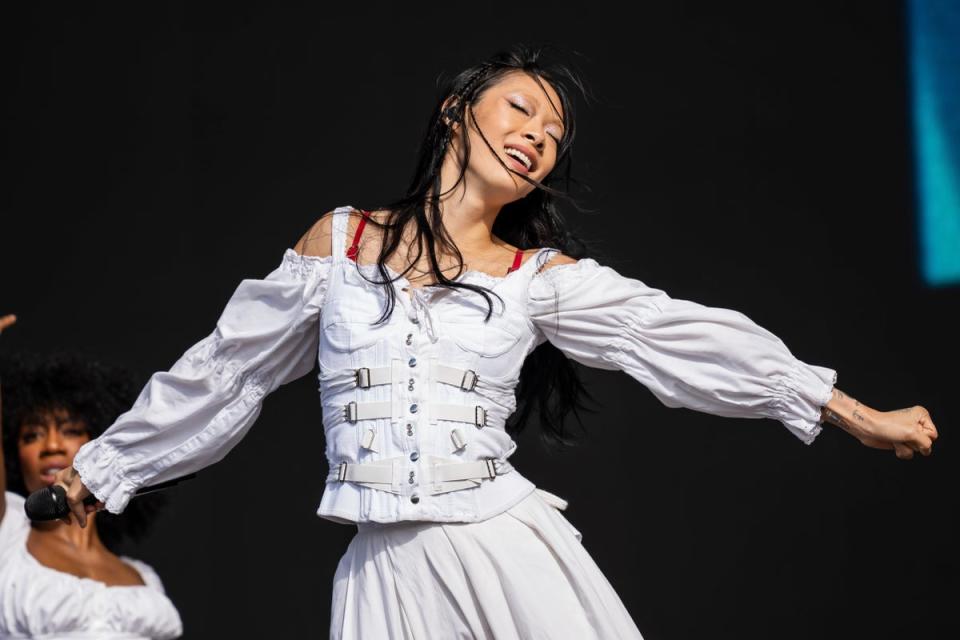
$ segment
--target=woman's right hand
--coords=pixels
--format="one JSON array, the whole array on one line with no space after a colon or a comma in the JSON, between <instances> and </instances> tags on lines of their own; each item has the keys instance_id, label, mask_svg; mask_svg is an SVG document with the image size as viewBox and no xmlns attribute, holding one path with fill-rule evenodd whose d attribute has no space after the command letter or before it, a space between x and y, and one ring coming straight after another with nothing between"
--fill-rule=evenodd
<instances>
[{"instance_id":1,"label":"woman's right hand","mask_svg":"<svg viewBox=\"0 0 960 640\"><path fill-rule=\"evenodd\" d=\"M75 518L80 527L86 527L87 514L103 509L104 504L99 501L93 505L84 504L84 499L92 494L83 483L78 473L71 465L58 472L54 478L54 484L58 484L64 488L70 512L63 520L68 524L72 523L71 515Z\"/></svg>"}]
</instances>

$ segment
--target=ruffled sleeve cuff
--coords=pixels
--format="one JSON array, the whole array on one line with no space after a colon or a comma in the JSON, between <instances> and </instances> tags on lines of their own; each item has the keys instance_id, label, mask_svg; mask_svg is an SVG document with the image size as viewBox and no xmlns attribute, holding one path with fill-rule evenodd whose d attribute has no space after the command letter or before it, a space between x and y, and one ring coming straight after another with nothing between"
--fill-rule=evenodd
<instances>
[{"instance_id":1,"label":"ruffled sleeve cuff","mask_svg":"<svg viewBox=\"0 0 960 640\"><path fill-rule=\"evenodd\" d=\"M814 365L809 365L798 360L788 374L780 379L774 404L775 416L785 427L806 444L811 444L822 430L821 410L831 399L834 386L837 380L837 372L830 368Z\"/></svg>"},{"instance_id":2,"label":"ruffled sleeve cuff","mask_svg":"<svg viewBox=\"0 0 960 640\"><path fill-rule=\"evenodd\" d=\"M78 472L83 483L105 506L108 511L115 514L122 513L137 488L137 484L128 479L123 471L118 450L107 443L100 437L83 445L74 457L73 467Z\"/></svg>"}]
</instances>

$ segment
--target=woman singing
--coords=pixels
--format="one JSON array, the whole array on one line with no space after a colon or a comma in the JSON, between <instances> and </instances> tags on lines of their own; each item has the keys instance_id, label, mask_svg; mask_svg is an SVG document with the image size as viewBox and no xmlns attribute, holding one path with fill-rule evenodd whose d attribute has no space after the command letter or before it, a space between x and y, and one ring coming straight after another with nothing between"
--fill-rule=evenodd
<instances>
[{"instance_id":1,"label":"woman singing","mask_svg":"<svg viewBox=\"0 0 960 640\"><path fill-rule=\"evenodd\" d=\"M123 372L79 357L65 355L46 358L14 359L4 362L2 422L0 454L0 637L115 638L176 638L182 634L181 620L154 570L142 561L115 554L116 545L125 537L136 537L145 532L151 516L150 504L140 503L121 516L92 513L85 528L60 521L29 524L24 511L24 495L52 483L56 472L70 465L78 449L116 419L131 403L137 391ZM12 315L0 319L0 331L14 322Z\"/></svg>"},{"instance_id":2,"label":"woman singing","mask_svg":"<svg viewBox=\"0 0 960 640\"><path fill-rule=\"evenodd\" d=\"M926 410L919 406L892 412L874 410L835 389L836 371L796 359L781 340L739 312L678 299L592 259L565 226L557 205L571 183L570 154L575 135L572 94L581 84L565 66L542 64L539 53L520 46L461 72L442 89L428 125L412 182L404 197L371 210L342 205L319 218L266 278L242 280L213 330L165 371L154 374L132 409L77 453L73 466L57 474L80 524L89 516L81 501L92 492L110 512L121 513L136 489L199 470L221 459L253 425L266 395L318 365L328 468L319 516L359 528L335 572L331 638L641 638L638 628L562 513L565 501L533 486L510 462L516 435L536 407L546 434L565 442L564 418L578 407L583 390L575 364L626 372L669 407L685 407L720 416L774 419L808 445L829 421L869 446L893 451L900 459L929 453L938 434Z\"/></svg>"}]
</instances>

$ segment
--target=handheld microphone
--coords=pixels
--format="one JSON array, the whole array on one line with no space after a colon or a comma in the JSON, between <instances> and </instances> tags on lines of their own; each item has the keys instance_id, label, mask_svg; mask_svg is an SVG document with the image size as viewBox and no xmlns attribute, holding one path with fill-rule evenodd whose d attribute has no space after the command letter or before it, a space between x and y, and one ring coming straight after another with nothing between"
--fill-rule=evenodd
<instances>
[{"instance_id":1,"label":"handheld microphone","mask_svg":"<svg viewBox=\"0 0 960 640\"><path fill-rule=\"evenodd\" d=\"M68 515L70 511L66 498L66 491L61 485L55 484L31 493L25 500L24 506L27 517L32 521L50 521L60 519ZM169 488L178 484L182 481L194 478L197 473L193 473L161 483L140 488L134 492L134 497ZM84 499L84 504L92 505L97 502L97 497L91 494Z\"/></svg>"}]
</instances>

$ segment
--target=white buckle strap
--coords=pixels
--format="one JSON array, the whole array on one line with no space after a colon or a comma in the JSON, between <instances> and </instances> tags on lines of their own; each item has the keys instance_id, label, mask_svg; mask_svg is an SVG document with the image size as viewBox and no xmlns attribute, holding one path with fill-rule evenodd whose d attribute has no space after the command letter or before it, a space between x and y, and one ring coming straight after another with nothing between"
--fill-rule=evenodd
<instances>
[{"instance_id":1,"label":"white buckle strap","mask_svg":"<svg viewBox=\"0 0 960 640\"><path fill-rule=\"evenodd\" d=\"M448 403L431 403L431 417L434 419L441 419L465 422L474 424L479 428L486 426L486 409L481 405L452 404Z\"/></svg>"},{"instance_id":2,"label":"white buckle strap","mask_svg":"<svg viewBox=\"0 0 960 640\"><path fill-rule=\"evenodd\" d=\"M422 488L431 495L478 486L482 480L492 480L513 470L513 465L504 459L494 458L468 462L446 462L444 458L431 457L431 462L426 465L428 474L427 481ZM355 482L369 487L394 493L400 493L400 483L395 482L401 465L405 464L405 457L397 457L389 459L366 463L352 463L342 462L329 471L326 482Z\"/></svg>"},{"instance_id":3,"label":"white buckle strap","mask_svg":"<svg viewBox=\"0 0 960 640\"><path fill-rule=\"evenodd\" d=\"M360 388L369 388L377 385L388 384L392 382L392 367L388 366L382 367L362 367L355 370L355 376L356 386Z\"/></svg>"},{"instance_id":4,"label":"white buckle strap","mask_svg":"<svg viewBox=\"0 0 960 640\"><path fill-rule=\"evenodd\" d=\"M388 418L392 417L392 401L372 402L360 402L352 401L344 405L344 418L349 422L354 423L359 420L381 418Z\"/></svg>"},{"instance_id":5,"label":"white buckle strap","mask_svg":"<svg viewBox=\"0 0 960 640\"><path fill-rule=\"evenodd\" d=\"M487 415L485 408L481 405L468 405L444 403L431 403L432 418L465 422L473 424L480 428L486 426ZM352 401L343 406L345 420L351 423L355 423L360 420L392 417L392 401L372 402L360 402Z\"/></svg>"},{"instance_id":6,"label":"white buckle strap","mask_svg":"<svg viewBox=\"0 0 960 640\"><path fill-rule=\"evenodd\" d=\"M489 458L471 462L458 462L446 464L437 464L431 465L431 478L435 483L462 480L477 479L495 479L497 475L503 475L514 469L508 461L500 459Z\"/></svg>"},{"instance_id":7,"label":"white buckle strap","mask_svg":"<svg viewBox=\"0 0 960 640\"><path fill-rule=\"evenodd\" d=\"M379 484L392 484L393 478L393 465L383 465L375 463L368 463L360 464L341 462L336 469L337 472L336 479L341 482L347 481L356 482L365 482Z\"/></svg>"},{"instance_id":8,"label":"white buckle strap","mask_svg":"<svg viewBox=\"0 0 960 640\"><path fill-rule=\"evenodd\" d=\"M427 481L422 488L428 495L435 495L452 491L477 487L485 480L492 481L499 475L503 475L514 469L510 463L502 459L490 459L468 462L447 462L442 458L432 457L427 469Z\"/></svg>"},{"instance_id":9,"label":"white buckle strap","mask_svg":"<svg viewBox=\"0 0 960 640\"><path fill-rule=\"evenodd\" d=\"M433 364L432 376L434 380L458 387L465 391L473 391L479 378L475 371L468 369L463 369L452 367L438 363Z\"/></svg>"},{"instance_id":10,"label":"white buckle strap","mask_svg":"<svg viewBox=\"0 0 960 640\"><path fill-rule=\"evenodd\" d=\"M400 484L396 481L398 470L404 460L403 456L361 464L342 462L331 469L327 477L327 482L343 482L348 481L362 484L369 487L393 493L400 493Z\"/></svg>"}]
</instances>

